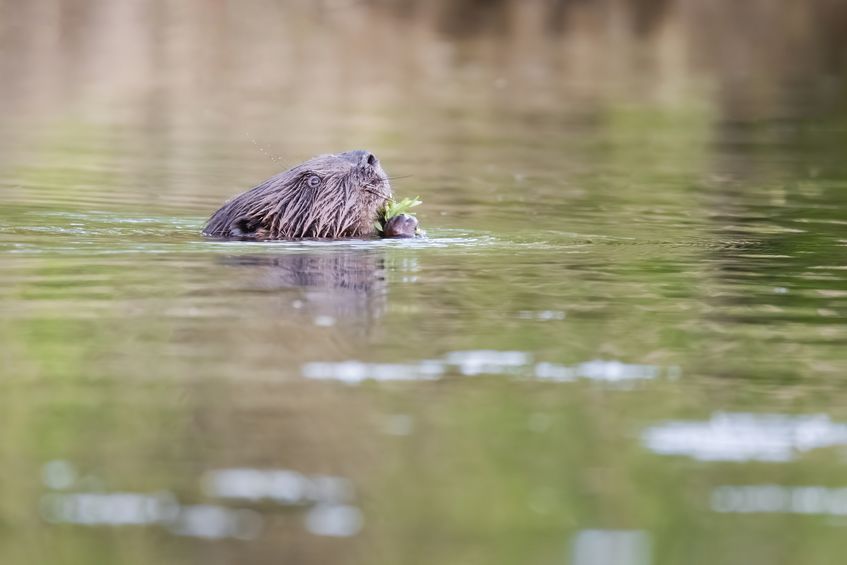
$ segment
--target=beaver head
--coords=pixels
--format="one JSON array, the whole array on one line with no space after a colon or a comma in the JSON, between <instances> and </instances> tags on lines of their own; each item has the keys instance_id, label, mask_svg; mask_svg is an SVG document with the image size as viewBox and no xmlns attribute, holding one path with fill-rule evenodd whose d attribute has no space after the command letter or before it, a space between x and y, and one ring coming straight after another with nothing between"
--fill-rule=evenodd
<instances>
[{"instance_id":1,"label":"beaver head","mask_svg":"<svg viewBox=\"0 0 847 565\"><path fill-rule=\"evenodd\" d=\"M279 239L360 237L375 233L374 223L379 211L392 195L388 178L376 157L370 152L358 150L332 155L320 155L275 176L250 190L231 199L210 218L203 233L215 237L268 240Z\"/></svg>"}]
</instances>

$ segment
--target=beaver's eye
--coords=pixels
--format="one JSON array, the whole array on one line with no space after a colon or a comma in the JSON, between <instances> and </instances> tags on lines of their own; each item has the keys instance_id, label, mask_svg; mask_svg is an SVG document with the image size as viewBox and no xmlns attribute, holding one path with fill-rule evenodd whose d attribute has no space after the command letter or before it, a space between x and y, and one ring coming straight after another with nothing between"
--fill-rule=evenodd
<instances>
[{"instance_id":1,"label":"beaver's eye","mask_svg":"<svg viewBox=\"0 0 847 565\"><path fill-rule=\"evenodd\" d=\"M321 183L321 178L317 175L311 175L307 178L306 182L307 186L311 188L317 188Z\"/></svg>"}]
</instances>

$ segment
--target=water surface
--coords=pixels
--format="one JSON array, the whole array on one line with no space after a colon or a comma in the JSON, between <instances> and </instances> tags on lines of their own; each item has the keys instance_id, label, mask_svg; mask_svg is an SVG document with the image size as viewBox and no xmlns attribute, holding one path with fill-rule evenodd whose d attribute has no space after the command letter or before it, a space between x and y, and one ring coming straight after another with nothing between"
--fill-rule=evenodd
<instances>
[{"instance_id":1,"label":"water surface","mask_svg":"<svg viewBox=\"0 0 847 565\"><path fill-rule=\"evenodd\" d=\"M46 2L0 4L15 20L1 19L4 114L0 118L0 453L0 560L4 563L570 563L584 565L837 563L844 551L847 339L847 118L841 81L815 66L774 62L744 71L691 59L674 66L672 46L696 42L690 10L666 15L655 31L626 34L612 49L588 18L550 35L523 34L535 21L519 19L508 34L487 19L461 33L426 14L333 3L260 3L246 8L91 2L65 9ZM204 221L226 198L313 154L367 147L380 157L400 196L420 195L427 240L260 243L210 241L199 235ZM797 55L817 62L832 53L824 47ZM609 67L595 64L604 45Z\"/></svg>"}]
</instances>

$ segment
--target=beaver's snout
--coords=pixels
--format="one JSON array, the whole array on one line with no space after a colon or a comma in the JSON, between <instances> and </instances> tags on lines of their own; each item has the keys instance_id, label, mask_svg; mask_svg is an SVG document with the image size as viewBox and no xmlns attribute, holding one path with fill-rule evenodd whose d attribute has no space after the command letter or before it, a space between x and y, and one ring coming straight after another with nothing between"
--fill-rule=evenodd
<instances>
[{"instance_id":1,"label":"beaver's snout","mask_svg":"<svg viewBox=\"0 0 847 565\"><path fill-rule=\"evenodd\" d=\"M374 154L364 150L355 150L339 154L337 156L358 166L364 166L368 165L374 167L378 166L379 161Z\"/></svg>"}]
</instances>

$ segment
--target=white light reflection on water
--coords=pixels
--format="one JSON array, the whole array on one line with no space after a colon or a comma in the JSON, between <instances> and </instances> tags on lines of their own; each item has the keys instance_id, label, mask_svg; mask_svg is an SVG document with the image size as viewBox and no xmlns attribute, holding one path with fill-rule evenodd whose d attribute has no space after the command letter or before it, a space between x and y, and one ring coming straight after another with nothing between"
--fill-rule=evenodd
<instances>
[{"instance_id":1,"label":"white light reflection on water","mask_svg":"<svg viewBox=\"0 0 847 565\"><path fill-rule=\"evenodd\" d=\"M532 358L529 353L517 351L475 350L449 352L443 362L446 367L456 369L461 375L472 376L487 374L512 374L519 375L524 368L531 364Z\"/></svg>"},{"instance_id":2,"label":"white light reflection on water","mask_svg":"<svg viewBox=\"0 0 847 565\"><path fill-rule=\"evenodd\" d=\"M615 361L595 360L572 366L568 366L551 363L539 363L535 365L535 377L540 380L569 381L583 379L606 382L620 382L655 379L664 376L670 378L677 378L681 372L678 367L663 368L654 365L636 364L631 364Z\"/></svg>"},{"instance_id":3,"label":"white light reflection on water","mask_svg":"<svg viewBox=\"0 0 847 565\"><path fill-rule=\"evenodd\" d=\"M528 320L550 321L559 320L564 320L566 317L566 313L562 311L552 310L543 310L539 311L520 311L517 316L518 318Z\"/></svg>"},{"instance_id":4,"label":"white light reflection on water","mask_svg":"<svg viewBox=\"0 0 847 565\"><path fill-rule=\"evenodd\" d=\"M817 515L847 516L847 488L830 488L819 486L798 486L790 487L768 484L762 485L730 486L718 486L711 493L711 507L713 511L721 513L775 513Z\"/></svg>"},{"instance_id":5,"label":"white light reflection on water","mask_svg":"<svg viewBox=\"0 0 847 565\"><path fill-rule=\"evenodd\" d=\"M48 521L58 523L69 523L93 526L98 525L110 525L115 526L159 524L174 519L179 512L179 505L171 493L144 494L124 492L116 493L85 493L49 494L41 497L41 515Z\"/></svg>"},{"instance_id":6,"label":"white light reflection on water","mask_svg":"<svg viewBox=\"0 0 847 565\"><path fill-rule=\"evenodd\" d=\"M639 530L594 530L581 530L575 535L572 546L572 557L571 564L576 565L648 565L651 561L651 543L649 533Z\"/></svg>"},{"instance_id":7,"label":"white light reflection on water","mask_svg":"<svg viewBox=\"0 0 847 565\"><path fill-rule=\"evenodd\" d=\"M847 488L830 488L818 486L802 486L788 487L777 485L748 485L744 486L717 486L712 492L712 511L724 513L747 514L812 514L830 516L847 516Z\"/></svg>"},{"instance_id":8,"label":"white light reflection on water","mask_svg":"<svg viewBox=\"0 0 847 565\"><path fill-rule=\"evenodd\" d=\"M269 501L283 505L312 505L304 519L306 529L312 534L333 537L348 537L356 535L363 526L364 519L361 511L350 503L355 495L352 483L345 478L325 475L306 475L292 470L262 470L246 468L213 470L205 474L203 480L204 493L213 497L246 501Z\"/></svg>"},{"instance_id":9,"label":"white light reflection on water","mask_svg":"<svg viewBox=\"0 0 847 565\"><path fill-rule=\"evenodd\" d=\"M42 469L42 478L45 486L52 489L59 490L68 488L74 484L77 479L77 475L75 467L69 462L62 460L54 460L45 464Z\"/></svg>"},{"instance_id":10,"label":"white light reflection on water","mask_svg":"<svg viewBox=\"0 0 847 565\"><path fill-rule=\"evenodd\" d=\"M295 505L344 502L354 499L354 491L351 481L341 477L318 475L309 476L290 470L263 470L248 468L235 468L210 471L204 474L202 481L204 492L209 496L220 498L254 501L268 500L283 505Z\"/></svg>"},{"instance_id":11,"label":"white light reflection on water","mask_svg":"<svg viewBox=\"0 0 847 565\"><path fill-rule=\"evenodd\" d=\"M149 494L129 492L53 492L40 497L40 514L47 522L99 527L138 526L159 526L176 535L208 539L233 538L247 540L257 538L263 530L264 520L260 512L247 508L235 508L214 504L182 505L170 491ZM364 520L361 510L351 504L355 496L352 482L342 477L323 475L309 475L286 469L263 470L248 468L233 468L208 471L202 476L201 482L205 495L219 499L236 500L242 505L259 502L270 502L279 505L309 507L303 519L306 530L316 535L339 537L354 536L362 529ZM76 469L68 461L56 460L45 464L42 470L45 485L54 490L83 486L76 478Z\"/></svg>"},{"instance_id":12,"label":"white light reflection on water","mask_svg":"<svg viewBox=\"0 0 847 565\"><path fill-rule=\"evenodd\" d=\"M843 445L847 445L847 425L834 422L825 414L796 416L775 414L717 413L708 421L671 421L646 429L642 435L643 444L653 452L665 455L681 455L704 461L745 461L784 462L792 460L800 453L815 449Z\"/></svg>"},{"instance_id":13,"label":"white light reflection on water","mask_svg":"<svg viewBox=\"0 0 847 565\"><path fill-rule=\"evenodd\" d=\"M119 492L115 493L86 493L48 494L41 497L40 508L42 517L49 522L92 526L162 526L177 535L214 539L230 538L252 539L258 536L263 527L263 519L257 512L246 509L233 509L220 506L206 505L181 506L173 495L167 492L152 494Z\"/></svg>"},{"instance_id":14,"label":"white light reflection on water","mask_svg":"<svg viewBox=\"0 0 847 565\"><path fill-rule=\"evenodd\" d=\"M349 537L358 534L363 525L363 517L361 512L357 507L346 505L317 505L309 510L306 516L305 522L307 530L316 535L335 537Z\"/></svg>"},{"instance_id":15,"label":"white light reflection on water","mask_svg":"<svg viewBox=\"0 0 847 565\"><path fill-rule=\"evenodd\" d=\"M444 366L436 361L423 361L412 364L395 364L365 363L356 361L334 362L315 362L305 364L302 368L303 376L310 379L323 380L338 380L349 383L359 383L367 380L384 381L423 380L435 380L444 374Z\"/></svg>"},{"instance_id":16,"label":"white light reflection on water","mask_svg":"<svg viewBox=\"0 0 847 565\"><path fill-rule=\"evenodd\" d=\"M261 515L253 510L243 509L230 509L225 507L210 505L183 506L176 518L168 526L168 530L177 535L213 539L233 538L245 540L256 539L263 529L263 519Z\"/></svg>"},{"instance_id":17,"label":"white light reflection on water","mask_svg":"<svg viewBox=\"0 0 847 565\"><path fill-rule=\"evenodd\" d=\"M594 360L573 365L569 365L547 362L534 362L531 354L519 351L471 350L448 353L443 359L426 360L410 363L366 363L358 361L328 362L314 362L303 365L302 372L304 377L317 380L335 380L355 384L370 380L377 381L387 381L436 380L448 374L459 374L465 376L492 375L506 375L519 378L559 382L575 381L581 379L612 383L654 379L659 377L676 378L681 374L678 367L663 368L655 365L632 364L611 360Z\"/></svg>"}]
</instances>

